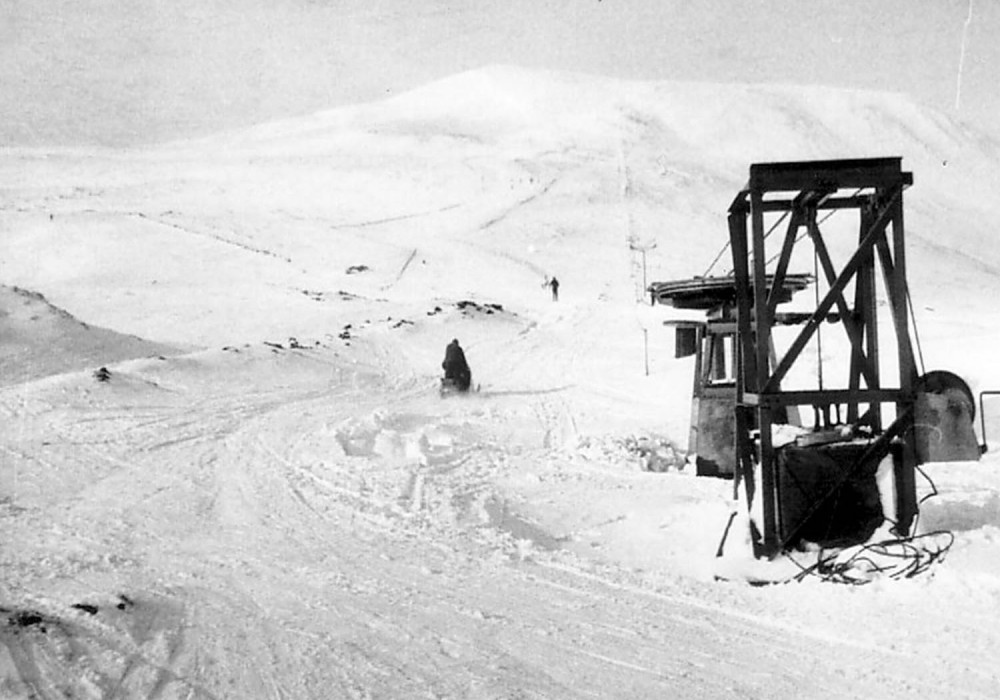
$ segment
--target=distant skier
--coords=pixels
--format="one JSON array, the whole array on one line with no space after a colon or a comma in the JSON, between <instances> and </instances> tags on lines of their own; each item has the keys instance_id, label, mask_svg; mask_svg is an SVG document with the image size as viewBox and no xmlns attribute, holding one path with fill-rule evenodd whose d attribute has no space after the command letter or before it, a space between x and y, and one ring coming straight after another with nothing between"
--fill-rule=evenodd
<instances>
[{"instance_id":1,"label":"distant skier","mask_svg":"<svg viewBox=\"0 0 1000 700\"><path fill-rule=\"evenodd\" d=\"M556 277L552 277L549 283L552 293L552 301L558 301L558 296L559 282Z\"/></svg>"},{"instance_id":2,"label":"distant skier","mask_svg":"<svg viewBox=\"0 0 1000 700\"><path fill-rule=\"evenodd\" d=\"M446 349L445 358L441 365L445 372L444 385L449 385L462 392L468 391L471 384L471 371L467 363L464 353L457 339L453 339Z\"/></svg>"}]
</instances>

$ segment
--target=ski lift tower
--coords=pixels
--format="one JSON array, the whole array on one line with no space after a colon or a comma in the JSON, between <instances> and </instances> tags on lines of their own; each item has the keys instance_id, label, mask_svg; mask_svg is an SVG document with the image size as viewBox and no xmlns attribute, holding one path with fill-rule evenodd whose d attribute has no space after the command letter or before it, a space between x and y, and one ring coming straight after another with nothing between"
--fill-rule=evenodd
<instances>
[{"instance_id":1,"label":"ski lift tower","mask_svg":"<svg viewBox=\"0 0 1000 700\"><path fill-rule=\"evenodd\" d=\"M851 481L862 474L873 484L878 463L892 454L895 480L895 530L906 535L916 513L914 405L918 374L909 332L903 205L903 190L912 184L912 174L901 169L901 157L866 159L752 164L748 183L731 204L728 217L737 298L736 479L750 504L757 498L763 515L753 533L755 556L772 556L804 540L865 538L856 531L856 518L841 518L848 531L829 531L837 513L821 511L867 500L850 491ZM781 289L798 242L809 238L816 267L827 288L783 356L770 355ZM834 318L850 342L849 374L838 388L818 387L812 390L782 390L781 384L824 322ZM813 430L843 435L847 428L852 439L831 445L776 446L774 438L779 416L796 406L812 407L819 423ZM839 270L831 255L817 214L837 210L857 210L861 222L854 251ZM877 318L876 273L880 271L894 330L898 377L883 376ZM780 214L787 224L782 235L769 239L764 220ZM888 426L883 425L883 408L894 405L894 417ZM809 485L805 497L800 493L803 482Z\"/></svg>"}]
</instances>

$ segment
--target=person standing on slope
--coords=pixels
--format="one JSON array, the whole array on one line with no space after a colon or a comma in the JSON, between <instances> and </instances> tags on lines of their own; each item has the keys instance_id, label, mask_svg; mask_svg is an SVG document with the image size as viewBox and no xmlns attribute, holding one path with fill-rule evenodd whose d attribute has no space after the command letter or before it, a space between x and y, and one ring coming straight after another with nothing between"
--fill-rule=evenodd
<instances>
[{"instance_id":1,"label":"person standing on slope","mask_svg":"<svg viewBox=\"0 0 1000 700\"><path fill-rule=\"evenodd\" d=\"M558 301L558 296L559 282L556 277L552 277L549 283L552 293L552 301Z\"/></svg>"},{"instance_id":2,"label":"person standing on slope","mask_svg":"<svg viewBox=\"0 0 1000 700\"><path fill-rule=\"evenodd\" d=\"M471 383L471 371L467 363L464 353L457 339L453 339L446 349L445 360L441 363L445 373L445 383L452 383L457 390L464 392L469 390Z\"/></svg>"}]
</instances>

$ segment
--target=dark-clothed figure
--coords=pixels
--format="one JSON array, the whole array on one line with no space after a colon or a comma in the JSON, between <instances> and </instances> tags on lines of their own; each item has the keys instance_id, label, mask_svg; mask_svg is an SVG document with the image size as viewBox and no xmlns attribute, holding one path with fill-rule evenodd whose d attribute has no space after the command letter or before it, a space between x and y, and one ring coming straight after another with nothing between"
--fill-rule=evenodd
<instances>
[{"instance_id":1,"label":"dark-clothed figure","mask_svg":"<svg viewBox=\"0 0 1000 700\"><path fill-rule=\"evenodd\" d=\"M461 348L457 339L453 339L450 344L446 347L446 352L442 367L445 372L445 380L453 382L454 386L460 391L468 391L471 384L471 371L468 365L462 348Z\"/></svg>"},{"instance_id":2,"label":"dark-clothed figure","mask_svg":"<svg viewBox=\"0 0 1000 700\"><path fill-rule=\"evenodd\" d=\"M553 277L548 285L551 287L553 301L558 301L558 296L559 282L557 278Z\"/></svg>"}]
</instances>

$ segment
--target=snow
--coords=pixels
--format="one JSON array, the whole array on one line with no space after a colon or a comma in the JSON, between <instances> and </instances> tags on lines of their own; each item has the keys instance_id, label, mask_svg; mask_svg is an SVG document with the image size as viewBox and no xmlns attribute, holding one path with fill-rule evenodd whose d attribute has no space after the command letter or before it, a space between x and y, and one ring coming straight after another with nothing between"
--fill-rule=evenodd
<instances>
[{"instance_id":1,"label":"snow","mask_svg":"<svg viewBox=\"0 0 1000 700\"><path fill-rule=\"evenodd\" d=\"M847 587L807 576L800 582L752 587L743 576L752 563L773 580L801 571L793 562L718 561L715 554L733 507L732 482L695 477L685 465L692 360L675 360L667 310L644 305L637 241L648 243L648 281L702 274L726 240L725 210L755 160L902 155L916 182L906 195L910 287L926 365L959 372L976 392L1000 386L993 358L998 314L990 296L1000 256L992 241L1000 166L996 142L896 95L775 87L626 82L498 67L461 75L392 99L203 139L129 151L7 149L0 170L0 278L3 282L0 466L0 688L4 697L283 698L998 697L1000 670L993 651L1000 638L1000 478L995 405L986 404L990 449L978 463L926 464L918 532L951 531L948 555L917 576ZM479 391L442 400L436 390L444 346L454 337L464 346ZM563 283L556 303L541 283L552 274Z\"/></svg>"}]
</instances>

